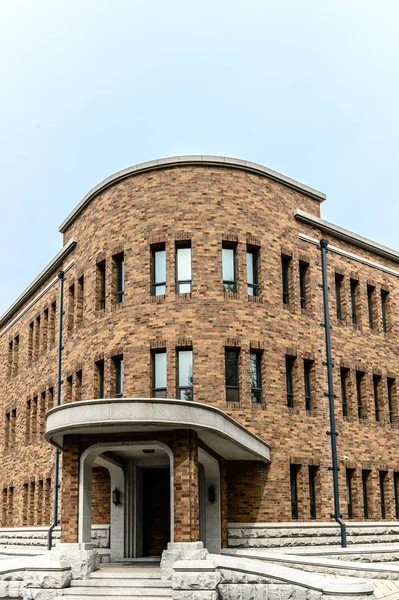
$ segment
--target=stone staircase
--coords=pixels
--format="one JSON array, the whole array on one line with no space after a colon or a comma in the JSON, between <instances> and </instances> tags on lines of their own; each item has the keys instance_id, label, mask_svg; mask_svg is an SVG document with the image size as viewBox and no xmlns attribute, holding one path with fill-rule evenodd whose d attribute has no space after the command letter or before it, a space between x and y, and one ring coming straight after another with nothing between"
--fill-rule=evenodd
<instances>
[{"instance_id":1,"label":"stone staircase","mask_svg":"<svg viewBox=\"0 0 399 600\"><path fill-rule=\"evenodd\" d=\"M151 567L147 568L125 565L111 565L101 566L100 570L93 572L87 580L73 580L70 587L59 591L60 597L70 598L72 600L103 600L107 598L141 600L170 600L172 593L171 581L161 581L161 572L159 568Z\"/></svg>"}]
</instances>

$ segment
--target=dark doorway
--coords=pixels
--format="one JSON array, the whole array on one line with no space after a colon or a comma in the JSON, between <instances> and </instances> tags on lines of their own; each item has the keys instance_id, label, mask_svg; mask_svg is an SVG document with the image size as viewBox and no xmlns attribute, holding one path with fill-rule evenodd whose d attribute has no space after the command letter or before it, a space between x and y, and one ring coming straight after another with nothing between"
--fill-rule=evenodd
<instances>
[{"instance_id":1,"label":"dark doorway","mask_svg":"<svg viewBox=\"0 0 399 600\"><path fill-rule=\"evenodd\" d=\"M170 540L170 468L145 468L143 472L143 556L160 556Z\"/></svg>"}]
</instances>

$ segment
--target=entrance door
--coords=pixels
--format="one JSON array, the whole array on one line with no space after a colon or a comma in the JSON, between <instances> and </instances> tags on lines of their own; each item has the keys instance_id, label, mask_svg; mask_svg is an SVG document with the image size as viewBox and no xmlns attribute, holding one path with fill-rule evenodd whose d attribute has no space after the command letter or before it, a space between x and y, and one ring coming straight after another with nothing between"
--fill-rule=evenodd
<instances>
[{"instance_id":1,"label":"entrance door","mask_svg":"<svg viewBox=\"0 0 399 600\"><path fill-rule=\"evenodd\" d=\"M170 540L170 468L142 468L142 506L143 556L160 556Z\"/></svg>"}]
</instances>

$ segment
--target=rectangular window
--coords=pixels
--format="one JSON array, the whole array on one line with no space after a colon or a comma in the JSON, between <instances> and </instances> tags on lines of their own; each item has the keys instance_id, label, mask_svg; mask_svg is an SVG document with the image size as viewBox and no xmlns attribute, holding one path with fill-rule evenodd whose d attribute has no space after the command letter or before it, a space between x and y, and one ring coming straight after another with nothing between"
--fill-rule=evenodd
<instances>
[{"instance_id":1,"label":"rectangular window","mask_svg":"<svg viewBox=\"0 0 399 600\"><path fill-rule=\"evenodd\" d=\"M343 318L342 293L343 287L343 283L344 279L342 275L339 274L335 274L335 283L336 305L336 315L338 320L342 320Z\"/></svg>"},{"instance_id":2,"label":"rectangular window","mask_svg":"<svg viewBox=\"0 0 399 600\"><path fill-rule=\"evenodd\" d=\"M386 518L386 513L385 494L385 485L387 473L386 471L379 471L380 496L381 518L384 519Z\"/></svg>"},{"instance_id":3,"label":"rectangular window","mask_svg":"<svg viewBox=\"0 0 399 600\"><path fill-rule=\"evenodd\" d=\"M370 329L373 329L374 325L374 303L375 291L375 287L373 286L368 285L367 287L368 309L369 321L369 325Z\"/></svg>"},{"instance_id":4,"label":"rectangular window","mask_svg":"<svg viewBox=\"0 0 399 600\"><path fill-rule=\"evenodd\" d=\"M251 391L251 400L253 404L262 404L262 353L258 351L257 352L251 351L250 354L250 369Z\"/></svg>"},{"instance_id":5,"label":"rectangular window","mask_svg":"<svg viewBox=\"0 0 399 600\"><path fill-rule=\"evenodd\" d=\"M352 485L354 474L354 469L346 469L346 476L347 498L347 504L348 518L351 519L353 518L353 485Z\"/></svg>"},{"instance_id":6,"label":"rectangular window","mask_svg":"<svg viewBox=\"0 0 399 600\"><path fill-rule=\"evenodd\" d=\"M176 293L180 294L185 293L191 293L192 289L192 260L191 243L182 245L180 244L176 246Z\"/></svg>"},{"instance_id":7,"label":"rectangular window","mask_svg":"<svg viewBox=\"0 0 399 600\"><path fill-rule=\"evenodd\" d=\"M234 246L223 244L222 249L222 256L223 278L223 288L224 292L237 293L236 268L236 247Z\"/></svg>"},{"instance_id":8,"label":"rectangular window","mask_svg":"<svg viewBox=\"0 0 399 600\"><path fill-rule=\"evenodd\" d=\"M122 252L113 257L115 270L115 300L116 304L124 302L124 253Z\"/></svg>"},{"instance_id":9,"label":"rectangular window","mask_svg":"<svg viewBox=\"0 0 399 600\"><path fill-rule=\"evenodd\" d=\"M356 325L358 321L357 308L357 301L358 287L359 283L357 280L351 279L350 282L351 305L351 310L352 324Z\"/></svg>"},{"instance_id":10,"label":"rectangular window","mask_svg":"<svg viewBox=\"0 0 399 600\"><path fill-rule=\"evenodd\" d=\"M362 479L363 501L363 514L365 519L368 519L369 513L368 491L368 483L370 472L369 470L362 470Z\"/></svg>"},{"instance_id":11,"label":"rectangular window","mask_svg":"<svg viewBox=\"0 0 399 600\"><path fill-rule=\"evenodd\" d=\"M167 355L165 350L161 351L153 352L152 357L152 369L153 391L152 395L156 398L167 398Z\"/></svg>"},{"instance_id":12,"label":"rectangular window","mask_svg":"<svg viewBox=\"0 0 399 600\"><path fill-rule=\"evenodd\" d=\"M292 519L298 519L299 514L298 499L298 481L299 465L291 464L290 467L290 479L291 501L291 511Z\"/></svg>"},{"instance_id":13,"label":"rectangular window","mask_svg":"<svg viewBox=\"0 0 399 600\"><path fill-rule=\"evenodd\" d=\"M398 521L399 519L399 472L395 472L393 473L394 481L394 489L395 509L395 516Z\"/></svg>"},{"instance_id":14,"label":"rectangular window","mask_svg":"<svg viewBox=\"0 0 399 600\"><path fill-rule=\"evenodd\" d=\"M68 332L72 332L74 325L75 300L75 285L73 284L69 287L68 294Z\"/></svg>"},{"instance_id":15,"label":"rectangular window","mask_svg":"<svg viewBox=\"0 0 399 600\"><path fill-rule=\"evenodd\" d=\"M379 389L380 385L381 377L377 375L373 375L373 385L374 397L375 415L375 419L376 421L380 421L380 417L379 396Z\"/></svg>"},{"instance_id":16,"label":"rectangular window","mask_svg":"<svg viewBox=\"0 0 399 600\"><path fill-rule=\"evenodd\" d=\"M77 288L76 311L76 323L79 328L82 324L83 320L84 300L84 276L82 275L78 280L77 284Z\"/></svg>"},{"instance_id":17,"label":"rectangular window","mask_svg":"<svg viewBox=\"0 0 399 600\"><path fill-rule=\"evenodd\" d=\"M73 376L71 375L67 377L66 388L66 403L72 402L73 394Z\"/></svg>"},{"instance_id":18,"label":"rectangular window","mask_svg":"<svg viewBox=\"0 0 399 600\"><path fill-rule=\"evenodd\" d=\"M247 292L248 296L259 296L258 275L258 263L259 249L247 245Z\"/></svg>"},{"instance_id":19,"label":"rectangular window","mask_svg":"<svg viewBox=\"0 0 399 600\"><path fill-rule=\"evenodd\" d=\"M188 349L181 349L177 350L177 383L178 381L177 396L178 399L192 401L193 399L193 354L192 349L186 348Z\"/></svg>"},{"instance_id":20,"label":"rectangular window","mask_svg":"<svg viewBox=\"0 0 399 600\"><path fill-rule=\"evenodd\" d=\"M100 360L96 362L96 376L97 382L98 398L100 399L104 398L104 360Z\"/></svg>"},{"instance_id":21,"label":"rectangular window","mask_svg":"<svg viewBox=\"0 0 399 600\"><path fill-rule=\"evenodd\" d=\"M50 347L53 347L55 343L56 320L56 301L53 301L50 307L49 328L49 341Z\"/></svg>"},{"instance_id":22,"label":"rectangular window","mask_svg":"<svg viewBox=\"0 0 399 600\"><path fill-rule=\"evenodd\" d=\"M381 299L382 319L383 331L385 332L389 331L388 330L387 311L388 303L389 292L385 290L381 290Z\"/></svg>"},{"instance_id":23,"label":"rectangular window","mask_svg":"<svg viewBox=\"0 0 399 600\"><path fill-rule=\"evenodd\" d=\"M293 377L295 361L295 357L290 356L286 355L286 383L287 401L287 405L290 409L294 407L294 392Z\"/></svg>"},{"instance_id":24,"label":"rectangular window","mask_svg":"<svg viewBox=\"0 0 399 600\"><path fill-rule=\"evenodd\" d=\"M363 393L362 395L362 390L364 379L364 373L357 371L356 374L356 388L357 398L358 418L360 419L364 417L363 404L362 399Z\"/></svg>"},{"instance_id":25,"label":"rectangular window","mask_svg":"<svg viewBox=\"0 0 399 600\"><path fill-rule=\"evenodd\" d=\"M239 389L239 349L225 349L225 370L226 392L226 400L229 402L239 402L240 398Z\"/></svg>"},{"instance_id":26,"label":"rectangular window","mask_svg":"<svg viewBox=\"0 0 399 600\"><path fill-rule=\"evenodd\" d=\"M308 470L309 474L309 490L310 512L310 519L316 519L316 486L317 466L309 466Z\"/></svg>"},{"instance_id":27,"label":"rectangular window","mask_svg":"<svg viewBox=\"0 0 399 600\"><path fill-rule=\"evenodd\" d=\"M106 301L106 260L97 263L97 278L98 300L98 305L100 309L105 309Z\"/></svg>"},{"instance_id":28,"label":"rectangular window","mask_svg":"<svg viewBox=\"0 0 399 600\"><path fill-rule=\"evenodd\" d=\"M283 254L281 258L282 264L282 292L283 304L290 304L290 271L291 257L284 255Z\"/></svg>"},{"instance_id":29,"label":"rectangular window","mask_svg":"<svg viewBox=\"0 0 399 600\"><path fill-rule=\"evenodd\" d=\"M340 370L341 384L341 393L342 409L342 413L344 417L348 417L348 403L347 384L348 380L349 370L345 368L341 368Z\"/></svg>"},{"instance_id":30,"label":"rectangular window","mask_svg":"<svg viewBox=\"0 0 399 600\"><path fill-rule=\"evenodd\" d=\"M311 385L313 361L308 360L304 360L304 380L305 400L305 404L306 410L311 411L312 409L312 387Z\"/></svg>"},{"instance_id":31,"label":"rectangular window","mask_svg":"<svg viewBox=\"0 0 399 600\"><path fill-rule=\"evenodd\" d=\"M118 357L114 357L113 360L115 372L115 398L122 398L123 396L124 371L123 355Z\"/></svg>"},{"instance_id":32,"label":"rectangular window","mask_svg":"<svg viewBox=\"0 0 399 600\"><path fill-rule=\"evenodd\" d=\"M390 378L389 377L387 381L388 397L388 401L389 419L389 423L394 423L394 397L395 383L395 379Z\"/></svg>"},{"instance_id":33,"label":"rectangular window","mask_svg":"<svg viewBox=\"0 0 399 600\"><path fill-rule=\"evenodd\" d=\"M166 292L166 249L165 244L163 244L152 247L152 295L164 295Z\"/></svg>"},{"instance_id":34,"label":"rectangular window","mask_svg":"<svg viewBox=\"0 0 399 600\"><path fill-rule=\"evenodd\" d=\"M300 289L300 304L302 309L307 309L307 286L308 274L309 264L303 261L299 261L299 267Z\"/></svg>"}]
</instances>

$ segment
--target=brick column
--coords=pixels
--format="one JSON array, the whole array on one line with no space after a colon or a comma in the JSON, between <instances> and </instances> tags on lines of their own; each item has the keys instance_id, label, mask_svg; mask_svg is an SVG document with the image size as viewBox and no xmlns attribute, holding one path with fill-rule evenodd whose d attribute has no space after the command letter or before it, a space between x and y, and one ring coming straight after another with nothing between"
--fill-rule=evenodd
<instances>
[{"instance_id":1,"label":"brick column","mask_svg":"<svg viewBox=\"0 0 399 600\"><path fill-rule=\"evenodd\" d=\"M199 501L198 478L198 438L195 432L188 430L175 432L174 446L174 542L195 542L199 540Z\"/></svg>"},{"instance_id":2,"label":"brick column","mask_svg":"<svg viewBox=\"0 0 399 600\"><path fill-rule=\"evenodd\" d=\"M62 508L59 512L61 523L61 543L74 543L78 542L78 515L79 493L79 450L77 440L73 437L65 436L64 441L62 472L61 505Z\"/></svg>"}]
</instances>

